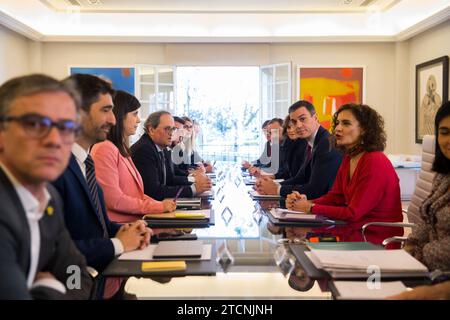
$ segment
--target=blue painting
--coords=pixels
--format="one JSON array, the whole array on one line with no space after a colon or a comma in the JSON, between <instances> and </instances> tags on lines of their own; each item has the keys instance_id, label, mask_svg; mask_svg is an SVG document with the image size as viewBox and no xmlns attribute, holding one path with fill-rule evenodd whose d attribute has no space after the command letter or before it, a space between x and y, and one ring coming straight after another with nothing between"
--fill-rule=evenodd
<instances>
[{"instance_id":1,"label":"blue painting","mask_svg":"<svg viewBox=\"0 0 450 320\"><path fill-rule=\"evenodd\" d=\"M111 83L113 88L113 89L126 91L134 95L135 91L135 85L134 76L135 72L134 68L128 68L96 67L70 67L70 75L77 73L86 74L90 74L95 75Z\"/></svg>"}]
</instances>

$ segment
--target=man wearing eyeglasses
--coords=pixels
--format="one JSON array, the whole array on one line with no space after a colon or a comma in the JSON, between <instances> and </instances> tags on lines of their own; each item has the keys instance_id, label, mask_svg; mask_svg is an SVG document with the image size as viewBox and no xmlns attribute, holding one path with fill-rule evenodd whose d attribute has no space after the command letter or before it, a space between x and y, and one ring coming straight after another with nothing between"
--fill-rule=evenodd
<instances>
[{"instance_id":1,"label":"man wearing eyeglasses","mask_svg":"<svg viewBox=\"0 0 450 320\"><path fill-rule=\"evenodd\" d=\"M117 256L125 252L144 248L148 245L151 234L151 230L147 228L143 220L139 220L131 224L120 224L110 221L107 215L102 188L98 185L95 175L94 163L90 154L90 147L97 142L105 140L110 129L116 122L113 110L112 95L113 91L109 83L93 75L81 74L75 74L63 81L67 83L74 83L81 96L80 120L82 129L72 148L72 154L68 167L60 178L53 183L65 201L65 221L68 229L77 246L87 259L88 265L100 272ZM100 279L96 298L122 298L123 283L117 278Z\"/></svg>"},{"instance_id":2,"label":"man wearing eyeglasses","mask_svg":"<svg viewBox=\"0 0 450 320\"><path fill-rule=\"evenodd\" d=\"M158 111L149 115L144 125L145 132L137 142L131 147L132 159L142 177L144 185L144 192L149 196L158 200L175 197L180 189L180 185L176 185L174 178L173 171L167 168L167 161L165 158L164 149L172 144L172 134L176 129L172 115L166 111ZM210 179L206 176L200 175L195 178L195 182L187 188L185 186L180 195L182 197L191 197L202 193L211 189L212 185Z\"/></svg>"},{"instance_id":3,"label":"man wearing eyeglasses","mask_svg":"<svg viewBox=\"0 0 450 320\"><path fill-rule=\"evenodd\" d=\"M86 268L86 260L76 247L64 225L62 201L57 192L48 182L57 178L64 170L68 163L72 146L79 126L77 119L78 98L71 88L52 78L42 75L31 75L10 80L0 86L0 299L89 299L92 282Z\"/></svg>"}]
</instances>

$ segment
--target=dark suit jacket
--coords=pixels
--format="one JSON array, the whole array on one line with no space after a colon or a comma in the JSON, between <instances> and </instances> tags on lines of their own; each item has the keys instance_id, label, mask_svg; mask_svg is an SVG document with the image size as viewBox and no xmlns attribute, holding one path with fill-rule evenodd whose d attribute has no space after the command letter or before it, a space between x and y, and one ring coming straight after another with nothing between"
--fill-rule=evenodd
<instances>
[{"instance_id":1,"label":"dark suit jacket","mask_svg":"<svg viewBox=\"0 0 450 320\"><path fill-rule=\"evenodd\" d=\"M280 195L285 197L292 192L296 191L306 195L308 199L315 199L327 193L331 188L334 182L339 167L342 160L342 154L335 149L330 148L329 136L330 136L329 132L320 125L314 141L310 162L305 163L303 158L303 163L294 178L286 180L281 183ZM306 143L304 147L306 150Z\"/></svg>"},{"instance_id":2,"label":"dark suit jacket","mask_svg":"<svg viewBox=\"0 0 450 320\"><path fill-rule=\"evenodd\" d=\"M271 145L270 141L265 142L265 146L262 154L259 159L256 160L252 162L252 165L255 167L260 167L262 168L271 166L271 162L265 163L263 163L261 159L263 156L268 157L269 151L270 147L271 149Z\"/></svg>"},{"instance_id":3,"label":"dark suit jacket","mask_svg":"<svg viewBox=\"0 0 450 320\"><path fill-rule=\"evenodd\" d=\"M0 168L0 299L87 299L90 295L92 284L91 278L86 270L86 260L73 243L63 221L62 203L58 194L50 184L47 188L51 196L49 205L55 209L52 215L45 214L39 222L41 243L37 272L49 272L58 280L66 286L66 281L73 273L68 272L68 266L73 265L80 267L81 274L81 289L70 290L66 287L67 291L65 295L51 288L40 286L29 291L27 287L27 278L30 266L30 231L25 211L18 195L4 172Z\"/></svg>"},{"instance_id":4,"label":"dark suit jacket","mask_svg":"<svg viewBox=\"0 0 450 320\"><path fill-rule=\"evenodd\" d=\"M53 184L61 195L65 203L64 214L65 222L71 236L78 248L86 257L88 265L101 272L114 258L114 247L110 239L104 238L102 226L93 201L86 181L74 155L72 154L70 160L69 165L64 172ZM108 231L109 237L113 239L121 225L110 221L106 212L102 189L98 184L99 197L103 215Z\"/></svg>"},{"instance_id":5,"label":"dark suit jacket","mask_svg":"<svg viewBox=\"0 0 450 320\"><path fill-rule=\"evenodd\" d=\"M187 174L186 175L182 174L178 174L181 170L176 168L176 167L172 160L172 150L166 148L165 147L164 152L166 163L166 174L167 184L172 185L191 185L192 183L188 181Z\"/></svg>"},{"instance_id":6,"label":"dark suit jacket","mask_svg":"<svg viewBox=\"0 0 450 320\"><path fill-rule=\"evenodd\" d=\"M280 157L279 164L280 162L280 167L278 171L275 175L275 179L284 179L286 180L294 177L300 168L304 158L305 147L307 142L303 139L291 140L289 138L285 138L280 145Z\"/></svg>"},{"instance_id":7,"label":"dark suit jacket","mask_svg":"<svg viewBox=\"0 0 450 320\"><path fill-rule=\"evenodd\" d=\"M140 173L143 180L145 194L157 200L162 200L166 198L171 198L175 197L179 189L179 185L174 184L175 182L171 173L172 171L166 167L166 185L164 185L164 179L163 166L156 146L148 134L143 134L139 140L135 144L131 146L132 159L136 167ZM190 187L185 187L179 196L184 197L192 197L193 195Z\"/></svg>"}]
</instances>

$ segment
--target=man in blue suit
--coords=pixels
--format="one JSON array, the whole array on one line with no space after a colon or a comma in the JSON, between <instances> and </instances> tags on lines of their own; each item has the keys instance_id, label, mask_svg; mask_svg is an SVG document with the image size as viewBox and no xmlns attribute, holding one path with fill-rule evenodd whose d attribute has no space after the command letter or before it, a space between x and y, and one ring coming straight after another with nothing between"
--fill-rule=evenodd
<instances>
[{"instance_id":1,"label":"man in blue suit","mask_svg":"<svg viewBox=\"0 0 450 320\"><path fill-rule=\"evenodd\" d=\"M296 126L298 137L308 142L301 145L304 154L300 168L297 173L293 178L277 183L270 178L262 177L257 180L256 185L256 190L263 194L267 194L280 195L284 198L293 191L297 191L311 199L317 198L325 194L330 190L335 178L343 156L336 150L331 148L329 139L330 135L328 131L320 125L314 106L306 100L299 100L289 108L290 121Z\"/></svg>"},{"instance_id":2,"label":"man in blue suit","mask_svg":"<svg viewBox=\"0 0 450 320\"><path fill-rule=\"evenodd\" d=\"M148 245L151 233L150 229L146 228L144 220L138 221L132 224L120 225L109 220L106 211L102 189L97 183L92 159L89 153L91 147L94 143L105 140L110 129L115 123L115 117L112 111L113 107L112 97L113 91L110 85L105 81L95 76L80 74L75 74L63 81L67 83L73 82L81 96L81 112L80 116L82 130L72 148L72 153L68 167L64 172L53 184L61 194L65 204L65 222L73 240L81 252L85 255L88 265L101 272L116 256L124 252L142 248ZM111 298L117 291L119 286L106 284L104 298Z\"/></svg>"}]
</instances>

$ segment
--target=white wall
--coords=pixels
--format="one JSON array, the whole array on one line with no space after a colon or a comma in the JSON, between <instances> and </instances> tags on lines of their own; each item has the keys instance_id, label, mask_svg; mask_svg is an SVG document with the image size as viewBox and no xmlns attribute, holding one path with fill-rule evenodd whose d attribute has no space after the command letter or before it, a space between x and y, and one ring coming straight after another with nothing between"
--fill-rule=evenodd
<instances>
[{"instance_id":1,"label":"white wall","mask_svg":"<svg viewBox=\"0 0 450 320\"><path fill-rule=\"evenodd\" d=\"M450 19L445 22L435 27L424 32L409 40L409 67L408 71L409 77L409 93L407 103L404 109L405 118L402 120L405 122L404 126L407 133L403 135L402 140L408 150L411 150L415 153L421 153L421 145L415 143L415 77L416 65L445 55L450 56ZM450 91L450 80L449 82L449 93Z\"/></svg>"},{"instance_id":2,"label":"white wall","mask_svg":"<svg viewBox=\"0 0 450 320\"><path fill-rule=\"evenodd\" d=\"M295 79L296 65L319 65L323 66L344 65L362 65L366 66L365 102L379 111L385 120L388 138L387 153L421 153L420 146L415 144L415 97L415 65L443 55L450 55L450 20L441 24L407 41L394 43L323 43L273 44L157 44L133 43L34 43L0 26L0 78L5 79L23 73L34 71L41 71L60 79L68 76L68 66L101 66L147 64L204 65L259 65L286 62L292 62L293 78L293 99L297 96L297 86Z\"/></svg>"},{"instance_id":3,"label":"white wall","mask_svg":"<svg viewBox=\"0 0 450 320\"><path fill-rule=\"evenodd\" d=\"M395 44L391 43L338 43L320 44L316 43L312 44L278 44L271 46L270 62L277 63L291 61L294 72L293 79L293 87L292 97L298 97L298 93L296 78L296 71L297 65L330 66L365 66L365 103L377 110L382 115L385 120L385 126L388 138L388 142L386 152L391 153L395 152L396 148L395 137L395 126L396 116L393 111L394 95L394 70Z\"/></svg>"},{"instance_id":4,"label":"white wall","mask_svg":"<svg viewBox=\"0 0 450 320\"><path fill-rule=\"evenodd\" d=\"M0 24L0 83L2 83L10 78L22 75L30 72L29 49L29 45L30 41L24 37L6 28Z\"/></svg>"}]
</instances>

